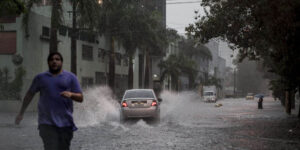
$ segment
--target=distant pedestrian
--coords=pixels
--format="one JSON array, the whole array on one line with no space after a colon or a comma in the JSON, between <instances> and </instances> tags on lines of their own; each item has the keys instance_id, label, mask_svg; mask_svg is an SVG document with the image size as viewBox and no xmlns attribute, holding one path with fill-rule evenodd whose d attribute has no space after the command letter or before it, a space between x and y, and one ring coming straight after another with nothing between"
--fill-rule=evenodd
<instances>
[{"instance_id":1,"label":"distant pedestrian","mask_svg":"<svg viewBox=\"0 0 300 150\"><path fill-rule=\"evenodd\" d=\"M258 105L258 109L263 109L263 97L259 97Z\"/></svg>"},{"instance_id":2,"label":"distant pedestrian","mask_svg":"<svg viewBox=\"0 0 300 150\"><path fill-rule=\"evenodd\" d=\"M77 129L74 123L72 114L73 112L73 101L79 102L83 102L83 97L82 93L77 77L73 74L62 69L63 59L62 55L57 52L49 54L47 61L48 63L49 71L44 72L39 74L34 78L32 83L27 93L24 98L22 106L19 113L16 118L15 124L19 124L23 118L23 115L27 107L30 103L36 92L40 92L40 96L38 104L38 124L39 134L43 141L44 147L45 150L69 150L71 141L73 137L73 131L77 130Z\"/></svg>"}]
</instances>

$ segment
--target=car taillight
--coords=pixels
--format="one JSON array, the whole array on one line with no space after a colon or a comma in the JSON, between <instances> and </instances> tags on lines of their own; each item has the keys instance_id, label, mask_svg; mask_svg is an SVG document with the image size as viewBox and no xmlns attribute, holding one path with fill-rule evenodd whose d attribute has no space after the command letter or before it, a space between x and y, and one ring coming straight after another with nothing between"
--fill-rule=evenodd
<instances>
[{"instance_id":1,"label":"car taillight","mask_svg":"<svg viewBox=\"0 0 300 150\"><path fill-rule=\"evenodd\" d=\"M127 103L126 102L125 100L122 104L122 107L128 107Z\"/></svg>"},{"instance_id":2,"label":"car taillight","mask_svg":"<svg viewBox=\"0 0 300 150\"><path fill-rule=\"evenodd\" d=\"M153 100L152 104L150 105L153 106L157 106L157 102Z\"/></svg>"}]
</instances>

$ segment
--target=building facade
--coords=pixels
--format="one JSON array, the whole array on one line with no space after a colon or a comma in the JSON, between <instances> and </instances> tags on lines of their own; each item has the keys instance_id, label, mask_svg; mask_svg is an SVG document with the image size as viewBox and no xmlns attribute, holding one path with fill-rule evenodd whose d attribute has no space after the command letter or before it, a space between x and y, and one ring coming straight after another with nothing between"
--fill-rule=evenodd
<instances>
[{"instance_id":1,"label":"building facade","mask_svg":"<svg viewBox=\"0 0 300 150\"><path fill-rule=\"evenodd\" d=\"M28 36L25 32L22 20L23 16L0 19L0 22L3 26L3 30L0 31L0 68L2 73L5 69L5 74L1 73L1 82L4 82L10 85L9 83L13 83L17 76L15 73L17 69L21 67L25 72L22 78L21 88L19 96L13 98L6 96L0 96L0 111L16 111L20 108L21 102L21 98L23 98L33 79L37 74L48 70L47 57L49 53L50 27L51 6L47 3L42 3L33 6L29 16L28 29ZM80 32L77 41L77 76L82 88L86 89L98 85L104 85L107 83L109 48L105 37L85 32ZM64 56L63 69L70 71L71 61L71 22L72 14L68 13L72 8L70 3L64 1L63 6L63 22L58 31L58 51ZM128 70L128 58L126 57L124 49L116 41L115 46L116 57L115 84L115 90L117 94L121 93L127 88ZM27 110L31 111L35 111L38 96L36 96L32 103ZM139 67L137 67L139 59L135 57L135 64L134 71L138 72ZM16 64L16 59L20 61ZM138 87L135 83L133 87ZM134 79L136 82L138 79Z\"/></svg>"}]
</instances>

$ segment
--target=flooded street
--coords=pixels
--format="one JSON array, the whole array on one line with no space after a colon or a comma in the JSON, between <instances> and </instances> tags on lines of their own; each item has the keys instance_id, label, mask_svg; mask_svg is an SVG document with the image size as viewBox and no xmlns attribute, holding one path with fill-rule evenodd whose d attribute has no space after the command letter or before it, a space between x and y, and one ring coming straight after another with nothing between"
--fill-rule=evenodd
<instances>
[{"instance_id":1,"label":"flooded street","mask_svg":"<svg viewBox=\"0 0 300 150\"><path fill-rule=\"evenodd\" d=\"M119 122L119 105L110 96L110 91L104 87L101 87L85 91L85 102L81 105L76 105L74 114L75 120L79 129L74 134L71 150L99 150L124 149L128 150L143 149L159 149L164 150L175 149L182 150L201 149L230 150L234 149L238 150L257 149L288 149L293 150L300 149L300 125L295 115L298 110L293 110L292 116L287 116L279 101L275 101L270 98L265 98L263 103L264 109L260 110L257 109L257 100L245 100L244 98L234 99L226 99L218 100L217 103L205 103L201 101L197 94L191 92L173 93L167 91L163 92L161 96L163 100L161 104L161 118L160 123L154 123L149 120L130 120L121 125ZM42 142L38 134L37 125L37 114L33 113L25 113L24 120L20 126L13 125L15 113L0 113L0 150L38 150L42 149ZM216 107L216 104L222 104L222 106Z\"/></svg>"}]
</instances>

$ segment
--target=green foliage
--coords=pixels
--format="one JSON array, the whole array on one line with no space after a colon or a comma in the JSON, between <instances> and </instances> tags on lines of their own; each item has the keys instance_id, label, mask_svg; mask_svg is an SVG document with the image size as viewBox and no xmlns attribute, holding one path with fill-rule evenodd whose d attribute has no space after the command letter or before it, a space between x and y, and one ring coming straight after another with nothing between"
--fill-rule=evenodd
<instances>
[{"instance_id":1,"label":"green foliage","mask_svg":"<svg viewBox=\"0 0 300 150\"><path fill-rule=\"evenodd\" d=\"M196 69L196 64L193 60L189 59L185 56L180 56L180 57L174 54L172 54L165 60L158 64L160 65L158 65L162 70L161 81L167 78L167 77L171 77L172 81L171 81L174 86L175 84L175 87L179 86L176 84L178 84L177 82L180 75L188 75L188 76L190 79L190 81L194 81L198 71Z\"/></svg>"},{"instance_id":2,"label":"green foliage","mask_svg":"<svg viewBox=\"0 0 300 150\"><path fill-rule=\"evenodd\" d=\"M200 80L203 85L205 86L209 86L213 85L217 87L215 88L221 89L223 88L221 82L222 82L221 79L218 78L214 76L210 75L207 73L203 76L200 76Z\"/></svg>"},{"instance_id":3,"label":"green foliage","mask_svg":"<svg viewBox=\"0 0 300 150\"><path fill-rule=\"evenodd\" d=\"M237 64L237 72L236 76L237 80L237 90L244 95L245 95L248 93L266 93L264 92L268 89L264 89L264 84L263 74L257 70L257 62L253 61L249 61L248 59L244 59L243 62Z\"/></svg>"},{"instance_id":4,"label":"green foliage","mask_svg":"<svg viewBox=\"0 0 300 150\"><path fill-rule=\"evenodd\" d=\"M183 39L183 40L179 42L179 49L180 49L182 54L190 58L194 57L192 56L197 56L206 57L210 59L210 60L212 59L212 55L208 48L202 44L201 43L197 43L192 39Z\"/></svg>"},{"instance_id":5,"label":"green foliage","mask_svg":"<svg viewBox=\"0 0 300 150\"><path fill-rule=\"evenodd\" d=\"M25 9L24 2L20 0L1 0L0 3L0 17L5 16L12 16L19 15L25 11Z\"/></svg>"},{"instance_id":6,"label":"green foliage","mask_svg":"<svg viewBox=\"0 0 300 150\"><path fill-rule=\"evenodd\" d=\"M201 16L199 15L195 18L199 19L195 23L190 25L186 29L189 35L203 42L207 42L209 39L218 38L228 41L233 49L239 50L240 56L240 61L247 57L253 60L262 60L269 71L280 76L280 80L284 81L282 85L283 86L288 89L295 89L300 82L299 79L300 74L299 69L300 55L298 42L300 33L300 8L300 0L294 0L285 1L277 0L262 0L258 1L252 0L242 0L244 1L234 0L227 1L221 0L203 0L201 5L206 8L206 16Z\"/></svg>"},{"instance_id":7,"label":"green foliage","mask_svg":"<svg viewBox=\"0 0 300 150\"><path fill-rule=\"evenodd\" d=\"M78 22L78 26L81 28L86 28L90 30L94 30L95 27L97 27L97 22L99 15L99 9L100 5L98 4L98 0L69 0L70 2L75 3L77 7L76 8Z\"/></svg>"},{"instance_id":8,"label":"green foliage","mask_svg":"<svg viewBox=\"0 0 300 150\"><path fill-rule=\"evenodd\" d=\"M1 0L0 3L0 17L6 16L4 17L10 16L14 16L19 15L24 12L25 12L25 5L23 1L19 0ZM4 27L1 23L0 26L0 31L4 30Z\"/></svg>"},{"instance_id":9,"label":"green foliage","mask_svg":"<svg viewBox=\"0 0 300 150\"><path fill-rule=\"evenodd\" d=\"M103 1L102 5L100 6L100 10L98 30L100 34L104 34L106 36L110 39L118 41L118 43L123 45L125 49L128 56L131 57L133 56L137 48L144 51L147 59L145 67L145 73L145 79L149 79L146 75L148 75L149 69L149 55L162 55L163 50L166 48L168 43L167 38L167 32L165 28L160 21L162 17L156 11L150 10L145 7L142 2L133 0L123 1L125 0L112 0L108 1ZM114 70L113 67L113 63L110 64L110 70ZM110 53L112 54L114 53L113 46ZM114 56L110 57L111 61L112 62ZM113 78L113 74L109 77ZM128 74L133 75L133 72Z\"/></svg>"},{"instance_id":10,"label":"green foliage","mask_svg":"<svg viewBox=\"0 0 300 150\"><path fill-rule=\"evenodd\" d=\"M8 76L9 72L10 71L6 68L0 69L0 100L20 100L21 98L20 92L21 92L23 84L23 78L26 73L24 69L21 67L19 67L15 69L15 77L10 83L9 81L10 77Z\"/></svg>"}]
</instances>

